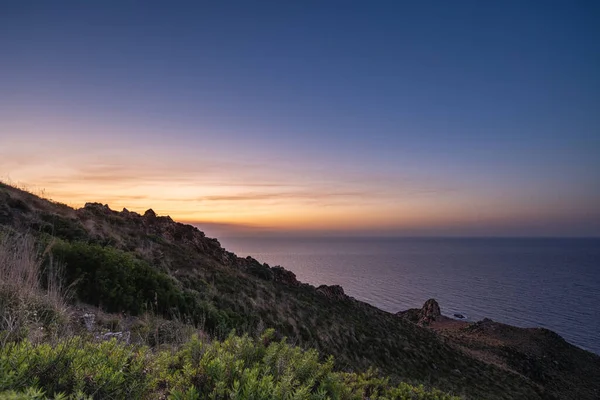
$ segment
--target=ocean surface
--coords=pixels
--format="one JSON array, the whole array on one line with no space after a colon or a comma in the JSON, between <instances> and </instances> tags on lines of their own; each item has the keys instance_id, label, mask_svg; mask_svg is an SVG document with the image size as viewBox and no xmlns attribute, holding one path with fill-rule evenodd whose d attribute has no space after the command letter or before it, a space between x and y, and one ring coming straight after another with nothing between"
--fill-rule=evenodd
<instances>
[{"instance_id":1,"label":"ocean surface","mask_svg":"<svg viewBox=\"0 0 600 400\"><path fill-rule=\"evenodd\" d=\"M571 343L600 355L600 239L528 239L338 238L249 238L221 238L222 245L240 256L251 256L272 266L280 265L294 272L299 280L316 286L322 284L340 284L347 294L390 312L419 307L429 298L436 298L444 315L463 314L472 322L488 317L496 321L523 327L545 327L558 333Z\"/></svg>"}]
</instances>

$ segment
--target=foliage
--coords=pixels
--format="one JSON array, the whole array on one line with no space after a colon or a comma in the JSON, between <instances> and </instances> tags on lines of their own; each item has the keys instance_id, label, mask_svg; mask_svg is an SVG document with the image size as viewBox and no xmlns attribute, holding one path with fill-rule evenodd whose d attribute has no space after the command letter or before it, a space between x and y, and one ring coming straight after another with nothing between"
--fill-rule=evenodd
<instances>
[{"instance_id":1,"label":"foliage","mask_svg":"<svg viewBox=\"0 0 600 400\"><path fill-rule=\"evenodd\" d=\"M226 315L220 313L208 304L202 303L193 291L183 290L174 279L131 254L114 248L80 242L71 243L61 242L54 246L53 251L54 256L66 264L66 281L74 286L78 299L87 303L99 306L110 312L125 312L135 316L150 310L166 316L177 315L196 323L201 321L210 330L216 330L226 319Z\"/></svg>"},{"instance_id":2,"label":"foliage","mask_svg":"<svg viewBox=\"0 0 600 400\"><path fill-rule=\"evenodd\" d=\"M40 213L40 222L33 226L37 228L42 232L66 240L82 240L88 237L87 233L76 218L68 218L56 213L46 213Z\"/></svg>"},{"instance_id":3,"label":"foliage","mask_svg":"<svg viewBox=\"0 0 600 400\"><path fill-rule=\"evenodd\" d=\"M0 397L10 399L67 398L71 399L92 398L121 398L138 399L166 397L173 399L348 399L410 399L447 400L455 398L444 393L404 384L392 387L387 379L381 378L373 371L362 374L335 372L333 358L320 362L316 350L303 350L281 341L273 341L273 330L268 330L258 339L231 335L224 340L211 342L194 337L178 350L151 351L147 348L128 345L115 341L87 341L79 337L61 341L55 345L45 344L35 345L28 341L9 344L0 350Z\"/></svg>"},{"instance_id":4,"label":"foliage","mask_svg":"<svg viewBox=\"0 0 600 400\"><path fill-rule=\"evenodd\" d=\"M147 303L154 298L160 299L160 312L167 310L179 301L178 297L180 293L176 290L174 282L167 276L148 266L131 255L115 249L82 243L69 244L64 242L55 246L52 253L67 264L66 275L67 281L75 283L78 297L82 300L94 305L101 305L108 311L116 312L125 311L135 314L139 314L152 305Z\"/></svg>"}]
</instances>

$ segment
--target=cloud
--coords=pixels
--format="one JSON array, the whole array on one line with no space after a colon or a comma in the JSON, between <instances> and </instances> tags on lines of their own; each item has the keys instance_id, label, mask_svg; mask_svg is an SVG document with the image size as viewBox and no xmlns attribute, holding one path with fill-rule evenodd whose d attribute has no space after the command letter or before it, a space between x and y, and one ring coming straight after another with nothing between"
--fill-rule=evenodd
<instances>
[{"instance_id":1,"label":"cloud","mask_svg":"<svg viewBox=\"0 0 600 400\"><path fill-rule=\"evenodd\" d=\"M374 195L374 193L362 191L350 192L336 192L328 191L322 192L306 190L306 191L279 192L271 193L262 193L258 192L250 193L243 193L231 195L221 195L205 196L197 198L198 201L216 201L235 202L240 201L244 202L249 201L298 199L315 200L319 200L335 198L361 198Z\"/></svg>"},{"instance_id":2,"label":"cloud","mask_svg":"<svg viewBox=\"0 0 600 400\"><path fill-rule=\"evenodd\" d=\"M343 170L310 164L279 163L269 158L262 158L257 161L245 159L239 155L194 157L192 153L175 153L166 149L146 149L126 145L95 153L93 148L71 153L64 157L42 154L39 158L19 156L19 160L24 162L14 169L14 179L45 189L45 196L78 208L87 202L96 201L104 203L117 210L125 207L133 211L142 212L151 207L160 214L167 214L178 220L241 224L255 228L259 226L298 227L357 226L361 224L387 224L414 213L408 211L412 205L423 197L436 198L448 193L449 189L435 185L431 182L389 173L358 169Z\"/></svg>"}]
</instances>

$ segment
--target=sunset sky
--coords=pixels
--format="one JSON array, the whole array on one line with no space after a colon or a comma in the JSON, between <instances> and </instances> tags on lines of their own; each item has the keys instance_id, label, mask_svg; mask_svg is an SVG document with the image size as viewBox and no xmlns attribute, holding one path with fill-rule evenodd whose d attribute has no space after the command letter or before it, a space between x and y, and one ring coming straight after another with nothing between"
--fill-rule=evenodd
<instances>
[{"instance_id":1,"label":"sunset sky","mask_svg":"<svg viewBox=\"0 0 600 400\"><path fill-rule=\"evenodd\" d=\"M513 2L297 1L182 2L86 1L1 1L0 6L0 179L76 207L94 201L142 212L148 207L181 221L196 223L210 233L225 235L284 232L353 235L600 236L600 1Z\"/></svg>"}]
</instances>

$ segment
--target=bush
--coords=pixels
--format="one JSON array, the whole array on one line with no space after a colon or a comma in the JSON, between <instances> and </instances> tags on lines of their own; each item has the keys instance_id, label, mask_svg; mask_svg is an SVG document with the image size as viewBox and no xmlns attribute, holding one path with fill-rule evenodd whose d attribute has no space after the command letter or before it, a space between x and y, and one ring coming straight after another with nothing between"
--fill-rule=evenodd
<instances>
[{"instance_id":1,"label":"bush","mask_svg":"<svg viewBox=\"0 0 600 400\"><path fill-rule=\"evenodd\" d=\"M53 246L53 256L65 263L65 274L67 282L73 286L79 300L97 306L109 312L124 312L134 315L139 315L147 311L152 311L169 318L176 317L194 324L201 324L203 328L212 333L228 332L237 324L236 316L215 308L213 304L201 299L198 292L188 289L182 289L174 279L131 254L114 248L80 242L75 243L59 242Z\"/></svg>"},{"instance_id":2,"label":"bush","mask_svg":"<svg viewBox=\"0 0 600 400\"><path fill-rule=\"evenodd\" d=\"M110 312L126 312L136 315L152 308L159 313L168 313L184 303L183 293L177 287L173 279L151 267L144 262L125 252L108 247L83 243L77 243L71 244L63 242L54 246L53 255L66 263L66 277L68 282L75 284L76 292L80 300L99 306Z\"/></svg>"},{"instance_id":3,"label":"bush","mask_svg":"<svg viewBox=\"0 0 600 400\"><path fill-rule=\"evenodd\" d=\"M114 341L100 342L87 342L80 338L63 341L54 346L46 344L34 345L27 341L6 346L0 350L0 393L10 393L16 399L41 398L20 396L16 393L38 393L65 398L124 398L135 399L167 397L171 399L361 399L406 399L449 400L454 398L444 393L404 384L392 387L387 379L381 378L373 371L361 374L334 372L332 357L324 362L319 361L319 354L314 350L303 350L281 341L273 341L273 330L268 330L257 340L245 336L230 335L226 340L209 342L194 337L177 351L152 352L144 347L135 347Z\"/></svg>"},{"instance_id":4,"label":"bush","mask_svg":"<svg viewBox=\"0 0 600 400\"><path fill-rule=\"evenodd\" d=\"M0 390L26 390L26 388L34 387L51 396L61 393L69 395L79 395L83 394L97 398L139 398L149 392L150 381L144 369L149 353L145 348L136 349L132 347L118 344L115 340L97 343L87 342L78 337L60 342L55 346L48 344L33 345L28 341L7 344L0 352Z\"/></svg>"},{"instance_id":5,"label":"bush","mask_svg":"<svg viewBox=\"0 0 600 400\"><path fill-rule=\"evenodd\" d=\"M80 221L75 218L70 218L54 213L43 212L39 214L40 220L38 228L42 233L45 233L61 239L70 240L86 240L89 236Z\"/></svg>"}]
</instances>

